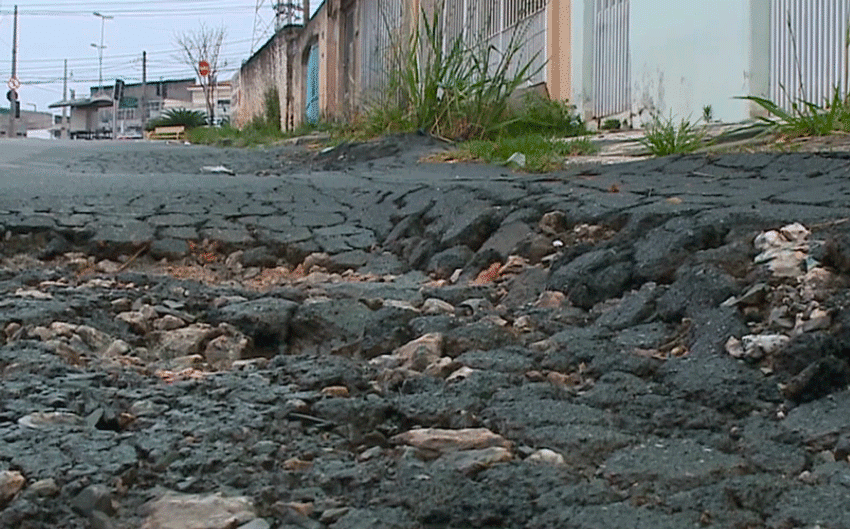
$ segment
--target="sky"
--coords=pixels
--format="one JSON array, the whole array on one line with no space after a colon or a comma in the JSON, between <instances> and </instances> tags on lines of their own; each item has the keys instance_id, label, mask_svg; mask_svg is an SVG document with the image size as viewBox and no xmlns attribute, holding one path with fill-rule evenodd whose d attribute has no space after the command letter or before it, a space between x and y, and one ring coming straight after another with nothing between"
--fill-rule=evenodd
<instances>
[{"instance_id":1,"label":"sky","mask_svg":"<svg viewBox=\"0 0 850 529\"><path fill-rule=\"evenodd\" d=\"M18 92L22 109L60 113L61 109L48 109L48 104L62 100L63 82L63 60L68 59L69 90L75 89L77 96L88 95L90 87L99 85L99 48L103 23L103 45L102 74L104 85L111 85L117 77L128 83L142 82L142 52L147 51L147 80L194 78L193 70L179 58L179 49L175 42L175 36L199 30L203 24L210 28L225 27L226 35L220 58L219 80L230 79L244 61L271 36L274 26L273 0L19 0L15 2L0 0L0 78L5 83L11 77L14 6L18 5L18 32L17 75L22 85ZM94 12L113 17L102 21ZM6 98L0 98L0 105L7 106ZM319 0L310 2L314 10Z\"/></svg>"}]
</instances>

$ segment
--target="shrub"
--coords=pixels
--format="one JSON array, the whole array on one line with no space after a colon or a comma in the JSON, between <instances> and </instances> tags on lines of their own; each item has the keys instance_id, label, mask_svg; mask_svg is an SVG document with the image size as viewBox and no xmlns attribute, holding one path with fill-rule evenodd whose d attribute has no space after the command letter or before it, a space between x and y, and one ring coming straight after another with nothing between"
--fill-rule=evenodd
<instances>
[{"instance_id":1,"label":"shrub","mask_svg":"<svg viewBox=\"0 0 850 529\"><path fill-rule=\"evenodd\" d=\"M148 121L146 125L146 130L150 131L159 126L174 126L183 125L187 130L206 125L207 121L207 116L205 112L197 110L191 110L183 108L177 109L169 109L164 112L158 117Z\"/></svg>"}]
</instances>

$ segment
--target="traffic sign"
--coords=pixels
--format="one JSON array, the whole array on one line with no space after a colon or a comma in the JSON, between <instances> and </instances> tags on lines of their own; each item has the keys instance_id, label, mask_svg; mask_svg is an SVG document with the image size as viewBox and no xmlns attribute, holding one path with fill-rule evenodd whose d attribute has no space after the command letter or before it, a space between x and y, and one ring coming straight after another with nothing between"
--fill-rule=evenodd
<instances>
[{"instance_id":1,"label":"traffic sign","mask_svg":"<svg viewBox=\"0 0 850 529\"><path fill-rule=\"evenodd\" d=\"M198 70L200 75L204 77L208 76L210 73L211 69L210 65L207 61L203 60L201 60L198 64Z\"/></svg>"},{"instance_id":2,"label":"traffic sign","mask_svg":"<svg viewBox=\"0 0 850 529\"><path fill-rule=\"evenodd\" d=\"M11 90L16 90L21 87L21 83L20 81L15 75L8 80L7 85Z\"/></svg>"}]
</instances>

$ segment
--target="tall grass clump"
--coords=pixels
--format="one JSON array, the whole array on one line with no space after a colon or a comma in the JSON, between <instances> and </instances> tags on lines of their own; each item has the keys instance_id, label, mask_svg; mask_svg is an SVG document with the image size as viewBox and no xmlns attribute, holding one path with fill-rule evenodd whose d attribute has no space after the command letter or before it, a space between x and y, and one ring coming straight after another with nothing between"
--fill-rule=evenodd
<instances>
[{"instance_id":1,"label":"tall grass clump","mask_svg":"<svg viewBox=\"0 0 850 529\"><path fill-rule=\"evenodd\" d=\"M444 2L439 2L430 16L422 9L419 22L407 38L397 38L389 57L390 71L386 96L367 111L366 121L373 130L423 130L436 136L454 140L481 139L495 136L504 129L510 119L509 98L538 71L532 68L537 55L517 65L525 31L518 29L513 31L504 51L499 51L481 36L468 43L459 37L449 41L443 31L443 14Z\"/></svg>"},{"instance_id":2,"label":"tall grass clump","mask_svg":"<svg viewBox=\"0 0 850 529\"><path fill-rule=\"evenodd\" d=\"M794 137L809 136L823 136L832 134L837 132L850 133L850 96L842 97L836 86L831 100L827 100L821 105L801 99L792 102L789 110L784 108L779 104L767 98L756 96L743 96L738 98L751 101L762 107L768 113L768 117L760 117L761 125L771 132L776 132Z\"/></svg>"}]
</instances>

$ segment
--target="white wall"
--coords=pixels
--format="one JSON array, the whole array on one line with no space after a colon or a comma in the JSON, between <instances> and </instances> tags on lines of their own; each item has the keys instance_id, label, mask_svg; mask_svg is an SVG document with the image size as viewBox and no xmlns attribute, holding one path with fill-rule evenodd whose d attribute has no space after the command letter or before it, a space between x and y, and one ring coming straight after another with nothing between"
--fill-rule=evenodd
<instances>
[{"instance_id":1,"label":"white wall","mask_svg":"<svg viewBox=\"0 0 850 529\"><path fill-rule=\"evenodd\" d=\"M571 88L573 95L569 98L571 103L575 105L580 115L586 119L588 112L587 108L592 92L593 63L592 46L592 0L571 0L571 44L569 61L571 61Z\"/></svg>"},{"instance_id":2,"label":"white wall","mask_svg":"<svg viewBox=\"0 0 850 529\"><path fill-rule=\"evenodd\" d=\"M671 114L676 118L701 118L703 105L711 105L715 118L728 122L740 121L748 117L749 105L732 97L749 94L751 18L750 2L746 0L713 0L706 2L690 2L679 0L631 0L630 38L632 75L632 93L633 111L646 118L648 110L657 110L666 117Z\"/></svg>"}]
</instances>

